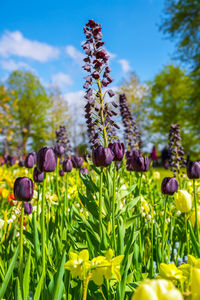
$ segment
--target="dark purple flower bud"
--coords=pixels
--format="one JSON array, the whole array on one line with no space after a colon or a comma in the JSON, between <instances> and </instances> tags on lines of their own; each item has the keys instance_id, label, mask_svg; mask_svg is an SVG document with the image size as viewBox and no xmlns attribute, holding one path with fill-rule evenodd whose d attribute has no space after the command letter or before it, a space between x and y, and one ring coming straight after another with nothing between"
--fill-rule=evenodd
<instances>
[{"instance_id":1,"label":"dark purple flower bud","mask_svg":"<svg viewBox=\"0 0 200 300\"><path fill-rule=\"evenodd\" d=\"M76 168L81 168L82 165L84 160L82 157L74 156L73 156L71 160L72 160L73 167Z\"/></svg>"},{"instance_id":2,"label":"dark purple flower bud","mask_svg":"<svg viewBox=\"0 0 200 300\"><path fill-rule=\"evenodd\" d=\"M106 74L107 73L109 73L113 70L111 68L107 66L105 69Z\"/></svg>"},{"instance_id":3,"label":"dark purple flower bud","mask_svg":"<svg viewBox=\"0 0 200 300\"><path fill-rule=\"evenodd\" d=\"M59 174L62 178L64 176L64 172L61 168L61 170L59 170Z\"/></svg>"},{"instance_id":4,"label":"dark purple flower bud","mask_svg":"<svg viewBox=\"0 0 200 300\"><path fill-rule=\"evenodd\" d=\"M25 202L24 205L24 210L25 214L29 214L28 215L32 213L32 210L33 208L31 203Z\"/></svg>"},{"instance_id":5,"label":"dark purple flower bud","mask_svg":"<svg viewBox=\"0 0 200 300\"><path fill-rule=\"evenodd\" d=\"M123 159L125 150L124 144L119 142L113 142L115 143L110 143L108 147L111 149L114 155L114 156L113 160L116 161L121 161Z\"/></svg>"},{"instance_id":6,"label":"dark purple flower bud","mask_svg":"<svg viewBox=\"0 0 200 300\"><path fill-rule=\"evenodd\" d=\"M133 154L127 159L127 170L132 171L140 172L144 172L148 170L149 166L149 160L146 156L144 157L140 155L138 156L137 152Z\"/></svg>"},{"instance_id":7,"label":"dark purple flower bud","mask_svg":"<svg viewBox=\"0 0 200 300\"><path fill-rule=\"evenodd\" d=\"M25 161L24 163L26 168L33 168L34 165L36 161L36 153L34 152L32 153L30 153L26 156Z\"/></svg>"},{"instance_id":8,"label":"dark purple flower bud","mask_svg":"<svg viewBox=\"0 0 200 300\"><path fill-rule=\"evenodd\" d=\"M40 149L37 154L37 167L40 172L52 172L55 170L57 163L57 161L55 153L53 149L52 148L44 147Z\"/></svg>"},{"instance_id":9,"label":"dark purple flower bud","mask_svg":"<svg viewBox=\"0 0 200 300\"><path fill-rule=\"evenodd\" d=\"M32 199L34 190L33 183L31 179L27 177L19 177L15 180L14 187L14 195L17 201L23 201L27 202L31 200Z\"/></svg>"},{"instance_id":10,"label":"dark purple flower bud","mask_svg":"<svg viewBox=\"0 0 200 300\"><path fill-rule=\"evenodd\" d=\"M103 79L102 82L101 82L104 87L105 87L110 83L105 79Z\"/></svg>"},{"instance_id":11,"label":"dark purple flower bud","mask_svg":"<svg viewBox=\"0 0 200 300\"><path fill-rule=\"evenodd\" d=\"M26 160L22 159L18 162L19 167L24 167L25 165L25 161Z\"/></svg>"},{"instance_id":12,"label":"dark purple flower bud","mask_svg":"<svg viewBox=\"0 0 200 300\"><path fill-rule=\"evenodd\" d=\"M84 168L80 168L80 170L79 170L81 175L85 176L89 174L89 172L87 168L83 167Z\"/></svg>"},{"instance_id":13,"label":"dark purple flower bud","mask_svg":"<svg viewBox=\"0 0 200 300\"><path fill-rule=\"evenodd\" d=\"M111 90L108 90L108 94L111 98L112 97L116 94L112 91L114 90L109 89Z\"/></svg>"},{"instance_id":14,"label":"dark purple flower bud","mask_svg":"<svg viewBox=\"0 0 200 300\"><path fill-rule=\"evenodd\" d=\"M83 67L84 70L90 72L91 71L91 67L90 64L86 63L88 64L85 64Z\"/></svg>"},{"instance_id":15,"label":"dark purple flower bud","mask_svg":"<svg viewBox=\"0 0 200 300\"><path fill-rule=\"evenodd\" d=\"M65 152L65 150L64 146L60 144L56 144L53 149L57 157L61 157Z\"/></svg>"},{"instance_id":16,"label":"dark purple flower bud","mask_svg":"<svg viewBox=\"0 0 200 300\"><path fill-rule=\"evenodd\" d=\"M101 146L99 146L95 149L93 149L92 153L92 157L94 165L98 167L100 166L102 167L106 167L112 163L114 156L114 155L110 148Z\"/></svg>"},{"instance_id":17,"label":"dark purple flower bud","mask_svg":"<svg viewBox=\"0 0 200 300\"><path fill-rule=\"evenodd\" d=\"M84 89L88 89L89 87L89 83L87 81L83 86Z\"/></svg>"},{"instance_id":18,"label":"dark purple flower bud","mask_svg":"<svg viewBox=\"0 0 200 300\"><path fill-rule=\"evenodd\" d=\"M85 77L86 83L87 81L90 85L92 82L92 77L88 75L88 76Z\"/></svg>"},{"instance_id":19,"label":"dark purple flower bud","mask_svg":"<svg viewBox=\"0 0 200 300\"><path fill-rule=\"evenodd\" d=\"M95 71L91 74L92 76L95 80L99 79L99 75L100 77L99 72Z\"/></svg>"},{"instance_id":20,"label":"dark purple flower bud","mask_svg":"<svg viewBox=\"0 0 200 300\"><path fill-rule=\"evenodd\" d=\"M43 182L44 173L39 171L37 168L38 167L35 167L33 173L33 178L34 182Z\"/></svg>"},{"instance_id":21,"label":"dark purple flower bud","mask_svg":"<svg viewBox=\"0 0 200 300\"><path fill-rule=\"evenodd\" d=\"M63 171L66 172L71 172L73 167L73 165L71 159L67 158L69 159L67 159L64 161L63 162Z\"/></svg>"},{"instance_id":22,"label":"dark purple flower bud","mask_svg":"<svg viewBox=\"0 0 200 300\"><path fill-rule=\"evenodd\" d=\"M178 183L176 179L177 178L171 177L165 177L162 182L161 186L161 190L163 194L172 195L178 190Z\"/></svg>"},{"instance_id":23,"label":"dark purple flower bud","mask_svg":"<svg viewBox=\"0 0 200 300\"><path fill-rule=\"evenodd\" d=\"M200 178L200 163L196 161L194 162L191 161L187 163L187 175L189 179L196 179Z\"/></svg>"}]
</instances>

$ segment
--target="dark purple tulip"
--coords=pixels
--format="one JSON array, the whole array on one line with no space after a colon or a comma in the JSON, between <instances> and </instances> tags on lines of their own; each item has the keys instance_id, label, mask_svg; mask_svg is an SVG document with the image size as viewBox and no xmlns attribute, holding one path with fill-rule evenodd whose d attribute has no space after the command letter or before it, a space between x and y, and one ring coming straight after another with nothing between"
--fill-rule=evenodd
<instances>
[{"instance_id":1,"label":"dark purple tulip","mask_svg":"<svg viewBox=\"0 0 200 300\"><path fill-rule=\"evenodd\" d=\"M124 144L119 142L113 142L115 143L110 143L108 147L111 149L114 155L114 159L112 160L117 161L121 161L123 159L125 150Z\"/></svg>"},{"instance_id":2,"label":"dark purple tulip","mask_svg":"<svg viewBox=\"0 0 200 300\"><path fill-rule=\"evenodd\" d=\"M140 155L139 156L132 154L132 156L130 156L127 160L127 170L132 171L140 172L144 172L148 170L149 166L149 160L146 156L144 157Z\"/></svg>"},{"instance_id":3,"label":"dark purple tulip","mask_svg":"<svg viewBox=\"0 0 200 300\"><path fill-rule=\"evenodd\" d=\"M200 163L196 161L194 162L190 161L189 163L188 161L187 168L187 175L189 179L196 179L200 178Z\"/></svg>"},{"instance_id":4,"label":"dark purple tulip","mask_svg":"<svg viewBox=\"0 0 200 300\"><path fill-rule=\"evenodd\" d=\"M83 175L84 176L89 175L89 172L87 168L85 167L81 168L79 169L81 170L79 170L82 176Z\"/></svg>"},{"instance_id":5,"label":"dark purple tulip","mask_svg":"<svg viewBox=\"0 0 200 300\"><path fill-rule=\"evenodd\" d=\"M31 200L33 196L34 188L33 183L31 179L27 177L19 177L15 180L14 187L14 195L17 201L23 201L27 202Z\"/></svg>"},{"instance_id":6,"label":"dark purple tulip","mask_svg":"<svg viewBox=\"0 0 200 300\"><path fill-rule=\"evenodd\" d=\"M73 165L71 159L67 158L69 159L67 159L64 161L63 162L63 171L66 172L71 172L73 167Z\"/></svg>"},{"instance_id":7,"label":"dark purple tulip","mask_svg":"<svg viewBox=\"0 0 200 300\"><path fill-rule=\"evenodd\" d=\"M20 167L24 167L25 166L25 162L24 159L21 159L18 163L19 168Z\"/></svg>"},{"instance_id":8,"label":"dark purple tulip","mask_svg":"<svg viewBox=\"0 0 200 300\"><path fill-rule=\"evenodd\" d=\"M161 190L163 194L172 195L177 191L178 187L178 183L176 179L177 178L171 177L165 177L162 182L161 186Z\"/></svg>"},{"instance_id":9,"label":"dark purple tulip","mask_svg":"<svg viewBox=\"0 0 200 300\"><path fill-rule=\"evenodd\" d=\"M141 155L139 150L134 149L136 150L131 150L126 152L126 157L127 159L132 157L136 158L140 156Z\"/></svg>"},{"instance_id":10,"label":"dark purple tulip","mask_svg":"<svg viewBox=\"0 0 200 300\"><path fill-rule=\"evenodd\" d=\"M37 167L40 172L52 172L54 171L56 167L57 161L55 153L52 148L44 147L40 149L37 154Z\"/></svg>"},{"instance_id":11,"label":"dark purple tulip","mask_svg":"<svg viewBox=\"0 0 200 300\"><path fill-rule=\"evenodd\" d=\"M110 148L101 146L99 146L95 149L93 149L92 153L92 157L94 165L98 167L106 167L112 163L114 156L114 155Z\"/></svg>"},{"instance_id":12,"label":"dark purple tulip","mask_svg":"<svg viewBox=\"0 0 200 300\"><path fill-rule=\"evenodd\" d=\"M71 160L72 160L73 167L76 168L81 168L82 165L84 160L82 157L74 156L73 156Z\"/></svg>"},{"instance_id":13,"label":"dark purple tulip","mask_svg":"<svg viewBox=\"0 0 200 300\"><path fill-rule=\"evenodd\" d=\"M56 144L53 149L57 157L61 157L65 152L65 149L63 145L57 144Z\"/></svg>"},{"instance_id":14,"label":"dark purple tulip","mask_svg":"<svg viewBox=\"0 0 200 300\"><path fill-rule=\"evenodd\" d=\"M33 173L33 178L34 182L43 182L44 173L39 171L37 168L38 167L35 167Z\"/></svg>"},{"instance_id":15,"label":"dark purple tulip","mask_svg":"<svg viewBox=\"0 0 200 300\"><path fill-rule=\"evenodd\" d=\"M24 210L25 214L29 214L28 215L32 213L32 210L33 208L31 203L25 202L24 205Z\"/></svg>"},{"instance_id":16,"label":"dark purple tulip","mask_svg":"<svg viewBox=\"0 0 200 300\"><path fill-rule=\"evenodd\" d=\"M63 174L65 174L63 170L59 170L59 174L61 177L65 175Z\"/></svg>"},{"instance_id":17,"label":"dark purple tulip","mask_svg":"<svg viewBox=\"0 0 200 300\"><path fill-rule=\"evenodd\" d=\"M33 167L36 162L36 156L34 151L33 153L29 153L26 157L24 163L26 168L33 168Z\"/></svg>"}]
</instances>

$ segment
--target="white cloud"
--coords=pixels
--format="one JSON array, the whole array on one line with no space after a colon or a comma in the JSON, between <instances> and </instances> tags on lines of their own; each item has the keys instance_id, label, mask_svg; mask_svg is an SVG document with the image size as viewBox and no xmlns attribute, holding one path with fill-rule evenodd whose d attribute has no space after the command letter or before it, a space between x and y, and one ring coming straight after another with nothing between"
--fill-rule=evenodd
<instances>
[{"instance_id":1,"label":"white cloud","mask_svg":"<svg viewBox=\"0 0 200 300\"><path fill-rule=\"evenodd\" d=\"M118 62L121 66L124 73L125 71L125 73L130 71L131 69L131 67L128 61L129 60L124 59L120 59L119 61L118 59Z\"/></svg>"},{"instance_id":2,"label":"white cloud","mask_svg":"<svg viewBox=\"0 0 200 300\"><path fill-rule=\"evenodd\" d=\"M67 93L63 95L66 101L68 102L69 106L70 107L75 106L75 107L77 106L82 107L87 103L85 98L84 97L85 92L83 90L79 90L81 91L71 92Z\"/></svg>"},{"instance_id":3,"label":"white cloud","mask_svg":"<svg viewBox=\"0 0 200 300\"><path fill-rule=\"evenodd\" d=\"M16 31L10 32L11 31L6 31L0 39L0 55L3 57L9 57L13 55L28 58L30 58L41 62L45 62L51 59L56 59L59 55L60 50L47 44L36 41L32 41L24 37L22 33L20 31Z\"/></svg>"},{"instance_id":4,"label":"white cloud","mask_svg":"<svg viewBox=\"0 0 200 300\"><path fill-rule=\"evenodd\" d=\"M71 78L68 74L66 74L59 72L61 73L54 74L51 79L52 79L53 86L54 85L55 85L61 88L63 88L67 85L69 85L73 84L73 82Z\"/></svg>"},{"instance_id":5,"label":"white cloud","mask_svg":"<svg viewBox=\"0 0 200 300\"><path fill-rule=\"evenodd\" d=\"M33 70L29 65L23 62L15 62L14 60L10 59L8 60L2 60L1 59L0 64L2 68L2 69L10 71L13 71L19 69L24 69Z\"/></svg>"},{"instance_id":6,"label":"white cloud","mask_svg":"<svg viewBox=\"0 0 200 300\"><path fill-rule=\"evenodd\" d=\"M107 54L108 54L110 59L112 59L116 58L117 55L111 52L106 49Z\"/></svg>"},{"instance_id":7,"label":"white cloud","mask_svg":"<svg viewBox=\"0 0 200 300\"><path fill-rule=\"evenodd\" d=\"M67 54L78 64L82 65L83 63L84 54L82 53L73 46L71 45L67 45L65 49Z\"/></svg>"}]
</instances>

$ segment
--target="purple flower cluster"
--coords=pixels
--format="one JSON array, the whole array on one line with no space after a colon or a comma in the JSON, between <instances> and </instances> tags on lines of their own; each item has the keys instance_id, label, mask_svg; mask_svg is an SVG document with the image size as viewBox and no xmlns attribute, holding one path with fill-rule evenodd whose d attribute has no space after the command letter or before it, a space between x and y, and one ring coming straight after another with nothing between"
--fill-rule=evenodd
<instances>
[{"instance_id":1,"label":"purple flower cluster","mask_svg":"<svg viewBox=\"0 0 200 300\"><path fill-rule=\"evenodd\" d=\"M129 109L127 101L126 96L125 94L120 94L119 99L120 110L122 118L122 120L125 130L125 140L127 143L128 148L132 150L133 149L138 149L138 151L141 147L141 136L139 132L138 128L134 119Z\"/></svg>"},{"instance_id":2,"label":"purple flower cluster","mask_svg":"<svg viewBox=\"0 0 200 300\"><path fill-rule=\"evenodd\" d=\"M85 78L85 83L83 87L86 91L84 98L87 100L87 104L85 106L85 115L88 131L89 139L91 146L91 148L99 146L101 143L101 137L103 131L107 133L111 132L113 127L120 128L111 118L116 115L116 112L108 107L108 103L105 103L104 96L102 92L102 88L108 86L113 80L110 75L111 69L108 65L108 61L109 57L106 52L106 50L102 47L104 43L102 39L101 25L90 19L84 28L84 32L87 40L82 46L85 53L87 55L84 59L85 65L84 63L83 69L89 73ZM112 98L115 94L110 88L107 92L108 96ZM92 85L95 81L97 85L97 90L96 92L92 89ZM112 105L115 109L117 105L113 100Z\"/></svg>"},{"instance_id":3,"label":"purple flower cluster","mask_svg":"<svg viewBox=\"0 0 200 300\"><path fill-rule=\"evenodd\" d=\"M64 125L60 125L58 130L56 130L56 147L55 145L54 150L57 156L59 157L65 154L66 152L69 153L72 151L69 139L66 128Z\"/></svg>"},{"instance_id":4,"label":"purple flower cluster","mask_svg":"<svg viewBox=\"0 0 200 300\"><path fill-rule=\"evenodd\" d=\"M175 177L177 173L180 173L180 170L181 168L186 166L186 161L184 158L184 149L181 144L180 127L180 125L178 124L172 124L170 129L169 136L169 141L170 157L169 164L170 162L171 171L173 171Z\"/></svg>"}]
</instances>

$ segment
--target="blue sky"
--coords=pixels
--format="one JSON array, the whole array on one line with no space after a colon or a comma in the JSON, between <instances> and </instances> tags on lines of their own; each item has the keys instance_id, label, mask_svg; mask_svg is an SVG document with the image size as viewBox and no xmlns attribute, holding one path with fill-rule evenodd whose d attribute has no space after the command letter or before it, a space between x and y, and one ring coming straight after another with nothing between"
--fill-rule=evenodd
<instances>
[{"instance_id":1,"label":"blue sky","mask_svg":"<svg viewBox=\"0 0 200 300\"><path fill-rule=\"evenodd\" d=\"M84 39L83 26L90 18L102 24L103 40L105 41L107 50L111 53L111 58L112 76L115 80L113 84L115 86L119 84L131 71L135 71L138 75L141 81L151 80L155 74L161 70L162 66L170 62L170 58L173 54L174 46L170 41L166 39L158 29L158 24L160 23L164 1L158 0L114 0L84 1L38 0L32 1L16 0L1 0L0 37L0 78L5 79L12 70L18 68L27 68L33 70L41 79L44 85L53 84L57 84L63 93L71 95L82 89L84 73L81 68L83 52L82 53L81 43Z\"/></svg>"}]
</instances>

